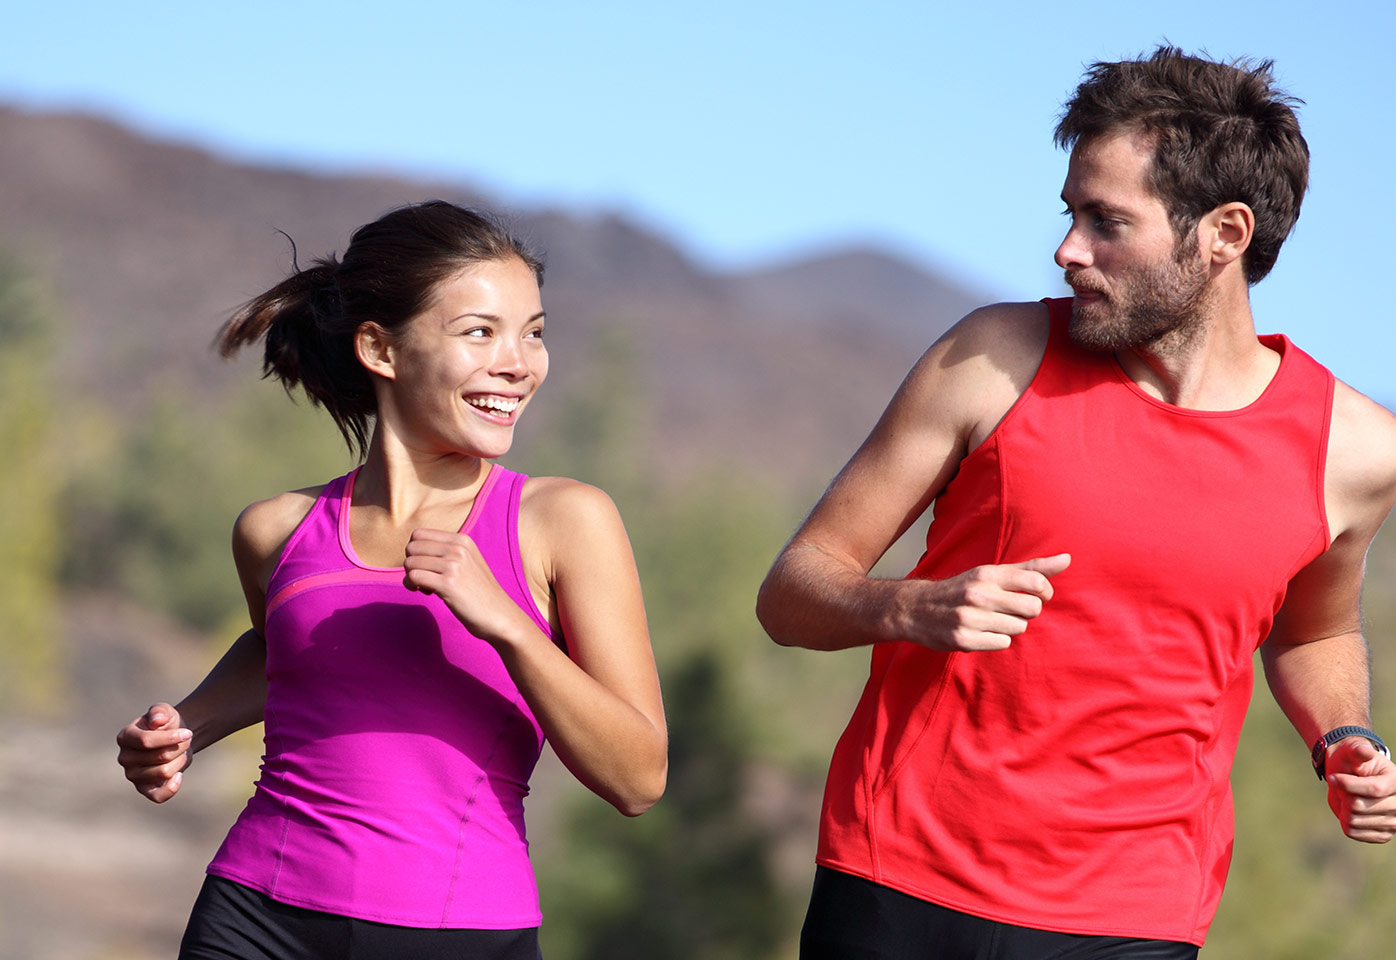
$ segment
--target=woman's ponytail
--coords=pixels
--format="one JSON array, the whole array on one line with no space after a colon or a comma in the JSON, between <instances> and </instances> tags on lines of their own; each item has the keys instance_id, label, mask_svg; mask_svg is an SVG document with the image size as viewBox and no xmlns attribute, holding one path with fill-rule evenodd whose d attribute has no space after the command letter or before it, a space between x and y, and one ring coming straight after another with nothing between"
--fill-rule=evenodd
<instances>
[{"instance_id":1,"label":"woman's ponytail","mask_svg":"<svg viewBox=\"0 0 1396 960\"><path fill-rule=\"evenodd\" d=\"M354 353L354 335L357 325L346 317L336 279L340 264L333 257L318 259L239 308L222 328L217 342L220 353L227 358L263 339L263 376L280 381L289 394L298 384L312 403L326 409L351 447L361 455L366 451L370 422L376 407L371 381Z\"/></svg>"}]
</instances>

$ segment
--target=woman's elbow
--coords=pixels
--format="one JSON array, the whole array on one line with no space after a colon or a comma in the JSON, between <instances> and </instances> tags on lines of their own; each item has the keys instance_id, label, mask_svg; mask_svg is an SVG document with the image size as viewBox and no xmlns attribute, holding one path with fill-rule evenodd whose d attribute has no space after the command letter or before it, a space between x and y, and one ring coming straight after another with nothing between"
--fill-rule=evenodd
<instances>
[{"instance_id":1,"label":"woman's elbow","mask_svg":"<svg viewBox=\"0 0 1396 960\"><path fill-rule=\"evenodd\" d=\"M662 797L667 785L667 772L668 766L666 758L644 777L638 779L623 793L609 799L612 804L625 817L637 817L648 811Z\"/></svg>"}]
</instances>

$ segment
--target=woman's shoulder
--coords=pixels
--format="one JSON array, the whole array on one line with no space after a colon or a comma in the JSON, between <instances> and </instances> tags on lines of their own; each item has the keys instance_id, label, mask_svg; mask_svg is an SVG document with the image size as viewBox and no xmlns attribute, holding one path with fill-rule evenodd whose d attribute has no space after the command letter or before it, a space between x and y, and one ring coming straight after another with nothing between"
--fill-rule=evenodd
<instances>
[{"instance_id":1,"label":"woman's shoulder","mask_svg":"<svg viewBox=\"0 0 1396 960\"><path fill-rule=\"evenodd\" d=\"M538 543L548 543L551 553L570 552L573 548L583 550L589 545L599 546L611 540L625 540L624 528L618 510L610 497L598 487L566 477L529 477L522 490L519 517L520 535Z\"/></svg>"},{"instance_id":2,"label":"woman's shoulder","mask_svg":"<svg viewBox=\"0 0 1396 960\"><path fill-rule=\"evenodd\" d=\"M235 557L256 561L263 561L277 554L311 510L326 486L326 484L286 492L270 498L253 502L240 513L234 525L233 542Z\"/></svg>"},{"instance_id":3,"label":"woman's shoulder","mask_svg":"<svg viewBox=\"0 0 1396 960\"><path fill-rule=\"evenodd\" d=\"M521 518L530 515L546 522L585 522L609 516L619 516L613 500L600 488L571 478L547 476L543 477L530 477L525 481L521 495Z\"/></svg>"}]
</instances>

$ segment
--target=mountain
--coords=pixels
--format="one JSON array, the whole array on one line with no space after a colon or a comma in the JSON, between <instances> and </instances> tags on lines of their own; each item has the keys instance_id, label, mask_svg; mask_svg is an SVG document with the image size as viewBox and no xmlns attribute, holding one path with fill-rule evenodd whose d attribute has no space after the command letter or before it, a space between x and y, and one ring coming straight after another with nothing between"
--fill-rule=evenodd
<instances>
[{"instance_id":1,"label":"mountain","mask_svg":"<svg viewBox=\"0 0 1396 960\"><path fill-rule=\"evenodd\" d=\"M654 455L677 471L716 461L743 465L770 479L827 478L859 441L918 354L981 297L902 259L873 250L850 250L757 270L724 274L703 268L672 241L617 215L582 216L552 209L511 211L511 223L548 258L545 296L554 379L565 390L597 371L614 378L595 350L624 341L634 393L644 397ZM138 411L154 390L184 390L206 401L236 379L256 376L256 357L225 365L208 347L219 325L233 307L269 286L289 269L290 246L277 230L294 238L301 261L344 247L353 228L394 206L434 196L491 209L491 199L465 184L402 179L384 175L337 175L236 163L196 147L155 141L98 117L69 113L36 113L0 106L0 247L44 277L58 304L61 323L59 375L78 389L119 410Z\"/></svg>"}]
</instances>

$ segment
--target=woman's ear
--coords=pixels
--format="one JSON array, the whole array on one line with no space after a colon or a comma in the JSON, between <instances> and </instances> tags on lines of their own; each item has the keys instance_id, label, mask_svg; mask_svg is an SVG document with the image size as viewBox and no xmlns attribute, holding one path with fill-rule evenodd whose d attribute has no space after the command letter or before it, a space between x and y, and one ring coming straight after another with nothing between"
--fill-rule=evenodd
<instances>
[{"instance_id":1,"label":"woman's ear","mask_svg":"<svg viewBox=\"0 0 1396 960\"><path fill-rule=\"evenodd\" d=\"M1252 209L1245 203L1234 201L1219 206L1206 215L1203 221L1206 245L1205 250L1215 265L1226 265L1240 260L1249 246L1254 234L1255 221Z\"/></svg>"},{"instance_id":2,"label":"woman's ear","mask_svg":"<svg viewBox=\"0 0 1396 960\"><path fill-rule=\"evenodd\" d=\"M395 379L394 354L392 338L388 331L374 322L363 322L356 330L354 336L354 348L358 360L369 372L377 374L387 379Z\"/></svg>"}]
</instances>

